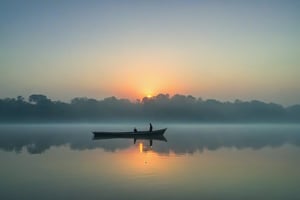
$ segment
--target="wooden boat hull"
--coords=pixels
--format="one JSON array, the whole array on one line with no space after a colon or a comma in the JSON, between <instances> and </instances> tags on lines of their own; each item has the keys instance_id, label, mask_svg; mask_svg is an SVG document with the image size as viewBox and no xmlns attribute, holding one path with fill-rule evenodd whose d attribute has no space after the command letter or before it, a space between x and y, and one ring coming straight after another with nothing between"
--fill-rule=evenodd
<instances>
[{"instance_id":1,"label":"wooden boat hull","mask_svg":"<svg viewBox=\"0 0 300 200\"><path fill-rule=\"evenodd\" d=\"M128 132L94 132L93 131L94 137L103 138L138 138L143 138L148 139L155 138L155 137L159 138L159 136L163 136L167 128L163 129L162 129L151 131L152 132L148 131Z\"/></svg>"},{"instance_id":2,"label":"wooden boat hull","mask_svg":"<svg viewBox=\"0 0 300 200\"><path fill-rule=\"evenodd\" d=\"M98 140L115 139L134 139L135 141L138 140L154 140L163 141L167 142L167 139L162 135L147 136L141 135L135 136L129 135L131 136L117 136L119 135L111 136L106 135L104 136L95 136L94 135L93 140Z\"/></svg>"}]
</instances>

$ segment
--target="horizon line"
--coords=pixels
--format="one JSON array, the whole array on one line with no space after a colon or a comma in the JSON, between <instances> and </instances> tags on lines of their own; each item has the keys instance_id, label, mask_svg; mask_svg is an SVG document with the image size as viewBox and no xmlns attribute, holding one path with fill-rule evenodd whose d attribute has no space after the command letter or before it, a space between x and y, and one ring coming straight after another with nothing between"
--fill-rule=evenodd
<instances>
[{"instance_id":1,"label":"horizon line","mask_svg":"<svg viewBox=\"0 0 300 200\"><path fill-rule=\"evenodd\" d=\"M245 100L237 98L233 100L222 100L214 98L202 98L201 96L197 97L194 96L190 94L182 94L178 93L171 95L168 93L159 93L156 95L150 95L152 96L147 95L141 98L136 98L134 101L134 98L123 97L119 97L116 95L110 95L105 97L99 98L84 96L75 96L71 98L71 99L67 101L62 100L50 99L48 95L40 93L35 93L28 95L26 100L26 96L20 95L15 96L17 97L0 97L0 100L10 99L14 99L18 100L19 98L26 102L30 102L29 100L30 96L35 95L40 95L44 96L49 100L53 102L57 102L70 103L75 99L87 99L100 101L111 98L115 98L117 100L127 100L132 103L138 103L143 102L144 99L147 100L155 99L161 97L166 97L170 100L176 96L194 99L196 101L207 101L212 100L217 101L221 103L234 103L239 102L244 103L256 101L261 102L267 104L275 104L280 105L284 107L289 107L297 105L300 105L300 102L288 105L286 105L272 101L266 101L258 99L253 99Z\"/></svg>"}]
</instances>

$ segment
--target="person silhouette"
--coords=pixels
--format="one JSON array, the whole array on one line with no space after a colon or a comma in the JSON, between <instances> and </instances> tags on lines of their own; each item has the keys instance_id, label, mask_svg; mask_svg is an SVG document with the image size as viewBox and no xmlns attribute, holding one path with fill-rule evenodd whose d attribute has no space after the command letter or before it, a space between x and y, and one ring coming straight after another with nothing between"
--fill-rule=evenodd
<instances>
[{"instance_id":1,"label":"person silhouette","mask_svg":"<svg viewBox=\"0 0 300 200\"><path fill-rule=\"evenodd\" d=\"M137 129L135 127L134 129L134 133L137 133Z\"/></svg>"},{"instance_id":2,"label":"person silhouette","mask_svg":"<svg viewBox=\"0 0 300 200\"><path fill-rule=\"evenodd\" d=\"M152 132L153 128L152 124L150 122L150 126L149 131Z\"/></svg>"}]
</instances>

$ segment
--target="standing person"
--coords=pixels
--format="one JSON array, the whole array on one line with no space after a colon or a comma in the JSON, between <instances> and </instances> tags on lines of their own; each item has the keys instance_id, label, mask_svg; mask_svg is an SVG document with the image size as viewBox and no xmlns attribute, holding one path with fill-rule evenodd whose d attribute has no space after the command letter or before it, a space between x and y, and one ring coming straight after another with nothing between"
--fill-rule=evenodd
<instances>
[{"instance_id":1,"label":"standing person","mask_svg":"<svg viewBox=\"0 0 300 200\"><path fill-rule=\"evenodd\" d=\"M150 125L149 131L152 132L153 128L151 122Z\"/></svg>"}]
</instances>

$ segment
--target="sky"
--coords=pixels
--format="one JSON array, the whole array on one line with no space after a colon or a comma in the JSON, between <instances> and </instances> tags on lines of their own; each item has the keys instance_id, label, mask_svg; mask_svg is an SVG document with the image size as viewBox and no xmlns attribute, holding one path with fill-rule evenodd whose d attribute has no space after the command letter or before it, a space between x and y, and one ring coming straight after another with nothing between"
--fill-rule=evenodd
<instances>
[{"instance_id":1,"label":"sky","mask_svg":"<svg viewBox=\"0 0 300 200\"><path fill-rule=\"evenodd\" d=\"M0 5L0 98L22 96L41 93L52 99L68 101L74 97L88 97L100 99L110 96L134 100L149 95L156 95L160 93L178 94L188 94L205 99L212 98L224 101L257 99L263 101L291 105L300 103L300 1L278 1L274 0L246 1L193 1L189 0L181 1L172 0L150 1L66 1L1 0Z\"/></svg>"}]
</instances>

